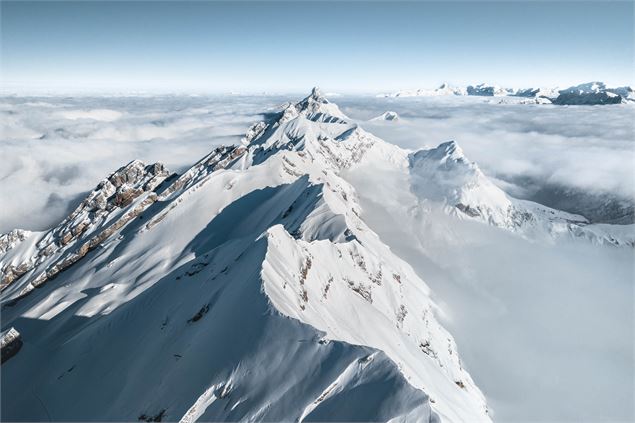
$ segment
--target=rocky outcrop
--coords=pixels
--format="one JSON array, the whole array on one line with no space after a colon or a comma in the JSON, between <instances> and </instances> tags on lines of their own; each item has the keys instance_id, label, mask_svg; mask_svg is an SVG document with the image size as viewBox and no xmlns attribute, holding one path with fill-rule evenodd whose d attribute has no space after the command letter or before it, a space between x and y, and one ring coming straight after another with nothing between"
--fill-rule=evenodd
<instances>
[{"instance_id":1,"label":"rocky outcrop","mask_svg":"<svg viewBox=\"0 0 635 423\"><path fill-rule=\"evenodd\" d=\"M507 95L508 91L500 87L492 85L480 84L479 85L473 86L471 85L467 87L467 95L474 96L494 96Z\"/></svg>"},{"instance_id":2,"label":"rocky outcrop","mask_svg":"<svg viewBox=\"0 0 635 423\"><path fill-rule=\"evenodd\" d=\"M553 104L562 105L598 105L617 104L622 103L623 97L607 88L605 84L601 82L592 82L570 87L566 89L559 91L559 95L553 100Z\"/></svg>"},{"instance_id":3,"label":"rocky outcrop","mask_svg":"<svg viewBox=\"0 0 635 423\"><path fill-rule=\"evenodd\" d=\"M102 242L155 201L157 197L154 191L169 173L160 162L147 166L141 161L135 160L115 172L100 183L72 213L57 226L43 235L36 245L34 254L17 262L0 263L0 290L4 289L25 274L41 265L45 266L45 270L38 275L29 286L25 293L49 280L85 255L89 251ZM0 239L0 245L7 249L17 241L26 237L26 231L13 231ZM132 204L139 199L139 204Z\"/></svg>"},{"instance_id":4,"label":"rocky outcrop","mask_svg":"<svg viewBox=\"0 0 635 423\"><path fill-rule=\"evenodd\" d=\"M0 254L5 253L13 248L18 244L26 239L30 235L29 231L19 229L15 229L5 234L0 235Z\"/></svg>"},{"instance_id":5,"label":"rocky outcrop","mask_svg":"<svg viewBox=\"0 0 635 423\"><path fill-rule=\"evenodd\" d=\"M3 333L0 340L1 364L5 362L9 359L17 354L21 348L23 344L20 333L14 328L12 326L9 330Z\"/></svg>"}]
</instances>

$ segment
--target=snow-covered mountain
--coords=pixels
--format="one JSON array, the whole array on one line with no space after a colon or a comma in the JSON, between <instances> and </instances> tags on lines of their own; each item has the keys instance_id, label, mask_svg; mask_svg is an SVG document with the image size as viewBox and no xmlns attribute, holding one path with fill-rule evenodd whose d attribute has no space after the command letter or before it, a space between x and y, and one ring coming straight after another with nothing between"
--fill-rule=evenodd
<instances>
[{"instance_id":1,"label":"snow-covered mountain","mask_svg":"<svg viewBox=\"0 0 635 423\"><path fill-rule=\"evenodd\" d=\"M381 115L371 119L371 121L396 121L400 119L399 115L395 112L391 111L387 111Z\"/></svg>"},{"instance_id":2,"label":"snow-covered mountain","mask_svg":"<svg viewBox=\"0 0 635 423\"><path fill-rule=\"evenodd\" d=\"M633 246L632 226L589 225L584 218L512 198L493 184L453 141L415 152L400 149L366 132L314 89L306 99L289 105L249 128L240 145L216 148L180 176L169 172L160 164L129 163L104 179L62 223L46 232L13 231L0 237L2 328L2 384L2 416L8 420L178 420L183 421L260 420L490 421L487 405L481 392L463 367L453 338L438 322L435 315L443 311L432 301L430 290L408 264L394 254L367 225L347 172L367 164L388 167L404 175L422 213L434 207L453 217L483 222L524 236L566 237L578 241Z\"/></svg>"},{"instance_id":3,"label":"snow-covered mountain","mask_svg":"<svg viewBox=\"0 0 635 423\"><path fill-rule=\"evenodd\" d=\"M434 89L426 89L404 90L400 91L390 94L385 94L379 95L382 97L405 97L428 96L436 96L459 95L467 95L467 90L464 88L450 86L448 83L442 83L440 86Z\"/></svg>"},{"instance_id":4,"label":"snow-covered mountain","mask_svg":"<svg viewBox=\"0 0 635 423\"><path fill-rule=\"evenodd\" d=\"M603 82L591 82L574 86L559 91L559 95L553 99L553 104L564 105L591 105L618 104L628 99L628 97L623 97L619 94L607 88ZM619 92L626 92L625 88L616 90Z\"/></svg>"},{"instance_id":5,"label":"snow-covered mountain","mask_svg":"<svg viewBox=\"0 0 635 423\"><path fill-rule=\"evenodd\" d=\"M470 85L466 88L467 95L476 96L502 96L510 94L510 90L500 87L496 85L491 85L483 83L475 86Z\"/></svg>"},{"instance_id":6,"label":"snow-covered mountain","mask_svg":"<svg viewBox=\"0 0 635 423\"><path fill-rule=\"evenodd\" d=\"M444 83L439 88L431 89L404 90L389 94L382 94L378 97L411 97L450 96L454 95L461 96L494 97L506 97L499 102L515 104L545 104L568 105L592 105L615 104L626 102L635 101L635 96L631 87L626 86L613 88L607 88L603 82L589 82L561 90L556 87L542 88L505 88L495 85L482 83L477 85L470 85L464 88L452 87ZM515 99L517 97L522 99Z\"/></svg>"},{"instance_id":7,"label":"snow-covered mountain","mask_svg":"<svg viewBox=\"0 0 635 423\"><path fill-rule=\"evenodd\" d=\"M162 165L132 161L101 182L66 220L47 232L14 231L0 238L2 279L2 386L2 416L9 420L131 420L162 421L276 420L489 421L485 399L461 364L452 336L438 324L428 287L405 262L394 255L364 223L354 188L339 175L341 170L380 153L386 161L403 156L403 152L362 130L315 90L306 99L251 127L241 145L217 148L181 175L170 174Z\"/></svg>"},{"instance_id":8,"label":"snow-covered mountain","mask_svg":"<svg viewBox=\"0 0 635 423\"><path fill-rule=\"evenodd\" d=\"M468 161L461 149L453 140L432 149L418 151L409 155L409 168L412 192L423 202L440 205L448 212L464 218L469 218L483 221L495 226L515 232L529 238L537 236L560 237L581 237L596 243L620 246L635 246L635 225L610 225L590 224L586 218L544 206L534 202L516 199L508 195L485 176L476 163Z\"/></svg>"}]
</instances>

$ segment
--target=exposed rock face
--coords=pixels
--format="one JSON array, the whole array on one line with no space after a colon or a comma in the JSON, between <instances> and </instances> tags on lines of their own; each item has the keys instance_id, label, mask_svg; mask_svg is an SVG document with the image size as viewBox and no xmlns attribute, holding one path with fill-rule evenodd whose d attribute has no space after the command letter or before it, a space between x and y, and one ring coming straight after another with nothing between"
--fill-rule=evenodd
<instances>
[{"instance_id":1,"label":"exposed rock face","mask_svg":"<svg viewBox=\"0 0 635 423\"><path fill-rule=\"evenodd\" d=\"M609 90L603 82L592 82L575 86L559 91L559 95L553 100L553 104L562 105L597 105L618 104L622 102L623 100L622 96L613 91Z\"/></svg>"},{"instance_id":2,"label":"exposed rock face","mask_svg":"<svg viewBox=\"0 0 635 423\"><path fill-rule=\"evenodd\" d=\"M562 105L595 105L618 104L622 102L621 96L607 91L603 92L593 93L584 93L580 94L576 93L561 93L557 98L553 100L553 104Z\"/></svg>"},{"instance_id":3,"label":"exposed rock face","mask_svg":"<svg viewBox=\"0 0 635 423\"><path fill-rule=\"evenodd\" d=\"M48 263L47 269L33 280L33 287L39 286L78 260L110 236L115 231L140 213L157 199L153 191L169 174L160 162L146 166L143 162L136 160L118 170L102 181L70 215L56 227L41 236L32 255L17 262L10 259L0 260L0 289L4 289L16 280L42 263ZM5 249L27 236L25 231L13 231L0 239L0 243ZM146 196L136 206L132 204L141 196ZM33 288L28 288L24 291L25 295Z\"/></svg>"},{"instance_id":4,"label":"exposed rock face","mask_svg":"<svg viewBox=\"0 0 635 423\"><path fill-rule=\"evenodd\" d=\"M496 86L483 84L478 85L474 86L471 85L467 87L467 95L474 96L492 96L507 95L508 91L500 87Z\"/></svg>"},{"instance_id":5,"label":"exposed rock face","mask_svg":"<svg viewBox=\"0 0 635 423\"><path fill-rule=\"evenodd\" d=\"M0 254L5 253L13 248L18 244L26 239L30 235L29 231L19 229L15 229L5 234L0 235Z\"/></svg>"},{"instance_id":6,"label":"exposed rock face","mask_svg":"<svg viewBox=\"0 0 635 423\"><path fill-rule=\"evenodd\" d=\"M528 97L526 98L534 97L537 95L540 90L541 89L535 88L526 88L524 89L520 89L516 91L511 94L510 95L518 97Z\"/></svg>"},{"instance_id":7,"label":"exposed rock face","mask_svg":"<svg viewBox=\"0 0 635 423\"><path fill-rule=\"evenodd\" d=\"M21 348L23 344L20 333L14 328L12 326L9 330L3 333L0 339L1 363L3 363L9 359L17 354Z\"/></svg>"},{"instance_id":8,"label":"exposed rock face","mask_svg":"<svg viewBox=\"0 0 635 423\"><path fill-rule=\"evenodd\" d=\"M627 100L635 100L633 97L634 97L634 92L631 86L622 86L622 87L608 88L605 90L608 92L616 94Z\"/></svg>"}]
</instances>

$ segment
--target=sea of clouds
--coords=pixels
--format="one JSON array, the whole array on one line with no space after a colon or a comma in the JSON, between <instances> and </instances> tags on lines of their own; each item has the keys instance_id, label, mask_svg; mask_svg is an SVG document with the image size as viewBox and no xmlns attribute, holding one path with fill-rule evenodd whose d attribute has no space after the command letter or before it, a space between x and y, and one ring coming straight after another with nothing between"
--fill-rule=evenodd
<instances>
[{"instance_id":1,"label":"sea of clouds","mask_svg":"<svg viewBox=\"0 0 635 423\"><path fill-rule=\"evenodd\" d=\"M0 149L3 165L0 169L0 196L4 205L0 210L0 233L17 227L36 230L46 229L61 220L78 201L102 179L135 158L148 162L161 161L172 171L182 171L217 145L239 142L249 125L287 100L297 100L303 95L273 96L165 96L96 97L0 97L1 130ZM497 98L451 97L429 98L383 98L335 95L335 100L346 114L383 139L409 149L430 147L451 139L457 141L470 159L476 161L495 182L514 196L541 201L549 205L584 214L593 219L626 223L632 220L632 206L635 195L635 107L630 105L573 107L542 105L498 104ZM606 207L599 212L578 206L590 197L591 208L608 204L620 217L603 219ZM369 121L387 110L393 110L401 116L398 121ZM562 188L580 194L567 203L559 201Z\"/></svg>"},{"instance_id":2,"label":"sea of clouds","mask_svg":"<svg viewBox=\"0 0 635 423\"><path fill-rule=\"evenodd\" d=\"M455 140L463 149L470 160L476 161L485 173L510 194L520 198L538 201L550 206L581 214L595 221L611 223L633 223L635 186L635 103L608 107L594 106L565 106L514 104L498 104L506 99L481 97L420 97L414 98L343 99L338 101L349 115L367 120L388 110L396 111L401 119L397 121L373 121L365 123L365 127L375 134L388 141L410 149L435 146L444 141Z\"/></svg>"},{"instance_id":3,"label":"sea of clouds","mask_svg":"<svg viewBox=\"0 0 635 423\"><path fill-rule=\"evenodd\" d=\"M428 282L443 314L441 318L456 338L465 364L487 397L498 421L562 421L633 420L633 280L632 251L583 243L559 243L531 242L486 225L448 220L440 215L417 221L409 212L412 199L406 183L380 169L365 169L353 181L360 194L364 216L374 230ZM0 147L0 233L14 228L45 229L57 223L101 180L130 160L163 161L170 170L181 172L219 144L238 143L248 126L287 101L302 98L298 96L254 96L58 97L0 97L1 130ZM347 115L381 138L410 149L430 147L454 138L494 181L515 196L530 198L545 187L559 187L581 193L596 203L609 199L632 206L635 181L635 108L631 105L564 107L544 105L499 104L496 98L423 98L405 99L337 96L333 98ZM369 120L391 109L400 115L398 122Z\"/></svg>"},{"instance_id":4,"label":"sea of clouds","mask_svg":"<svg viewBox=\"0 0 635 423\"><path fill-rule=\"evenodd\" d=\"M456 339L463 364L485 395L495 422L563 422L634 421L635 413L634 391L635 354L632 335L635 328L633 294L635 275L632 249L595 245L586 240L524 239L505 230L479 222L458 219L436 210L415 213L417 203L404 173L367 166L347 172L346 177L357 189L365 221L396 254L406 260L430 287L440 321Z\"/></svg>"},{"instance_id":5,"label":"sea of clouds","mask_svg":"<svg viewBox=\"0 0 635 423\"><path fill-rule=\"evenodd\" d=\"M140 159L147 163L161 161L172 171L181 172L219 144L238 143L250 124L261 119L260 113L277 104L277 98L239 97L158 96L154 97L47 97L39 98L7 97L0 99L0 112L2 119L0 149L3 165L0 169L0 196L2 203L0 210L0 233L16 228L42 230L56 224L92 189L112 172L134 159Z\"/></svg>"}]
</instances>

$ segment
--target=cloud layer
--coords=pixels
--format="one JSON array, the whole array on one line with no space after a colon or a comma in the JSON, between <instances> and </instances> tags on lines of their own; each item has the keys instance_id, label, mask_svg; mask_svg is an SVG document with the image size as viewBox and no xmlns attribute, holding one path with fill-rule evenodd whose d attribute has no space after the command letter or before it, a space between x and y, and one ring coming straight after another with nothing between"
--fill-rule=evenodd
<instances>
[{"instance_id":1,"label":"cloud layer","mask_svg":"<svg viewBox=\"0 0 635 423\"><path fill-rule=\"evenodd\" d=\"M292 97L192 96L159 96L155 97L40 97L0 97L2 120L0 152L4 165L0 170L0 197L4 200L0 212L0 233L14 228L45 229L62 219L70 207L107 175L129 161L137 158L148 162L163 161L170 170L181 171L219 144L236 143L251 123L260 119L260 115ZM595 202L604 202L607 194L631 205L635 194L635 131L631 122L635 120L635 107L624 105L601 107L563 107L540 105L496 104L497 99L464 97L432 98L384 98L339 96L335 100L348 115L357 120L367 129L388 141L412 149L434 146L450 139L456 139L471 160L477 161L486 173L511 194L523 198L548 198L558 196L558 191L545 195L544 187L575 190L597 196ZM401 118L397 121L366 121L387 111L396 111Z\"/></svg>"},{"instance_id":2,"label":"cloud layer","mask_svg":"<svg viewBox=\"0 0 635 423\"><path fill-rule=\"evenodd\" d=\"M0 112L2 118L0 153L4 165L0 168L0 233L16 228L39 230L51 227L65 217L71 207L79 202L97 183L119 167L134 159L150 162L163 161L171 171L182 171L219 144L237 143L251 123L260 119L259 114L282 101L276 98L210 97L164 97L138 97L64 98L60 97L32 98L7 97L0 99Z\"/></svg>"}]
</instances>

